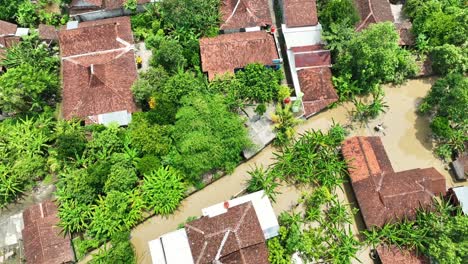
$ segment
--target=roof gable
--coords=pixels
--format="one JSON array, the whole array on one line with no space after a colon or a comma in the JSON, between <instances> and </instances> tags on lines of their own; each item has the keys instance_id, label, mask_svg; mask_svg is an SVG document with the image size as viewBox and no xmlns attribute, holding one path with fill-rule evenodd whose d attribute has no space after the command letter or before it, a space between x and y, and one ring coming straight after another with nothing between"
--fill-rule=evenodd
<instances>
[{"instance_id":1,"label":"roof gable","mask_svg":"<svg viewBox=\"0 0 468 264\"><path fill-rule=\"evenodd\" d=\"M101 114L122 111L135 112L136 108L130 88L137 76L133 47L133 39L130 28L130 22L128 17L102 20L98 22L81 23L77 29L59 31L59 37L62 59L63 95L62 113L66 119L74 117L87 118ZM90 118L92 122L96 121Z\"/></svg>"},{"instance_id":2,"label":"roof gable","mask_svg":"<svg viewBox=\"0 0 468 264\"><path fill-rule=\"evenodd\" d=\"M16 24L10 23L6 21L0 20L0 36L7 35L14 35L16 34L17 26Z\"/></svg>"},{"instance_id":3,"label":"roof gable","mask_svg":"<svg viewBox=\"0 0 468 264\"><path fill-rule=\"evenodd\" d=\"M223 0L220 7L220 11L222 16L222 23L220 29L226 30L271 25L272 23L270 9L267 0Z\"/></svg>"},{"instance_id":4,"label":"roof gable","mask_svg":"<svg viewBox=\"0 0 468 264\"><path fill-rule=\"evenodd\" d=\"M193 257L195 263L211 263L217 259L225 258L228 259L237 259L237 263L265 263L264 261L254 257L250 259L246 259L242 257L242 250L246 250L252 246L259 245L266 250L265 239L253 206L251 201L228 209L227 213L212 217L204 217L186 224L185 227ZM259 251L264 249L258 249Z\"/></svg>"},{"instance_id":5,"label":"roof gable","mask_svg":"<svg viewBox=\"0 0 468 264\"><path fill-rule=\"evenodd\" d=\"M354 0L356 6L359 14L361 18L361 22L357 25L356 30L361 30L367 27L371 24L374 23L384 22L388 21L393 22L394 18L392 13L390 4L388 0Z\"/></svg>"}]
</instances>

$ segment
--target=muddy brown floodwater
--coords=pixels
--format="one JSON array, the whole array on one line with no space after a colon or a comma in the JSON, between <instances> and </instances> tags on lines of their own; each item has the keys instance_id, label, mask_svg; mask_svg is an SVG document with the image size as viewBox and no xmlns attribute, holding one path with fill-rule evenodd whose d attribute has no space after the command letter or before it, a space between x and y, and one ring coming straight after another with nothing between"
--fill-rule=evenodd
<instances>
[{"instance_id":1,"label":"muddy brown floodwater","mask_svg":"<svg viewBox=\"0 0 468 264\"><path fill-rule=\"evenodd\" d=\"M378 119L371 122L366 126L361 126L349 123L349 113L352 109L352 104L347 104L328 110L317 115L299 125L297 130L300 134L311 129L328 129L333 121L346 125L353 125L350 136L358 135L369 136L377 135L381 136L391 162L396 171L433 166L447 178L447 187L455 185L455 184L441 161L434 157L431 150L432 144L429 136L430 130L428 121L416 114L417 105L430 89L433 79L424 78L410 81L399 87L384 86L386 103L389 107L387 113L381 115ZM135 247L138 263L151 263L151 258L148 246L148 242L167 232L174 230L181 223L191 216L200 216L202 208L230 198L244 189L249 169L256 164L262 164L266 166L272 163L274 147L268 146L250 160L237 167L233 173L222 178L198 192L186 198L182 203L178 211L168 217L154 216L133 229L131 241ZM290 209L300 195L300 191L294 187L284 186L279 190L283 193L277 197L277 202L274 207L276 213ZM350 186L344 185L345 192L337 193L340 198L354 205L354 199ZM363 263L373 263L368 255L370 250L366 248L360 251L358 256ZM363 228L362 221L357 217L353 227L354 233ZM382 123L385 129L385 134L375 132L372 127Z\"/></svg>"}]
</instances>

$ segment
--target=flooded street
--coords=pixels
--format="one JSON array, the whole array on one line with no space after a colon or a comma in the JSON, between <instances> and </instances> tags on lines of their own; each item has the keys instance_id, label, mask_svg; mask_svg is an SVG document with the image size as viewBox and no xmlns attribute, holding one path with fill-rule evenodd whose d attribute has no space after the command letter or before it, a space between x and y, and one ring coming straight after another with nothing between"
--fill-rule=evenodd
<instances>
[{"instance_id":1,"label":"flooded street","mask_svg":"<svg viewBox=\"0 0 468 264\"><path fill-rule=\"evenodd\" d=\"M433 156L431 149L431 142L429 137L430 129L426 119L416 114L416 107L429 90L433 81L432 79L419 79L410 81L399 87L385 86L385 101L389 107L388 111L377 119L362 127L358 124L354 124L350 136L358 135L369 136L377 135L382 137L383 143L393 166L396 171L418 168L434 167L447 178L447 186L452 187L454 183L448 172L444 168L444 164ZM224 177L185 199L177 212L169 217L154 216L132 230L132 242L135 247L138 260L138 263L151 263L151 259L147 242L154 239L165 233L173 230L190 216L200 216L203 208L230 198L239 193L245 188L245 183L248 178L248 171L256 164L262 164L266 166L272 163L274 147L268 146L253 158L237 167L233 173ZM300 124L297 129L298 133L303 133L310 129L327 129L332 124L333 120L344 125L351 125L348 112L352 110L352 104L346 104L321 113ZM279 192L283 193L277 197L277 203L273 206L277 214L284 210L288 210L296 201L300 195L300 191L293 187L283 186ZM353 204L354 198L350 185L344 185L345 192L337 193L340 198ZM368 255L370 249L363 249L358 256L363 263L372 263ZM356 224L352 227L355 232L364 226L357 215ZM385 129L385 134L373 130L374 126L382 123Z\"/></svg>"}]
</instances>

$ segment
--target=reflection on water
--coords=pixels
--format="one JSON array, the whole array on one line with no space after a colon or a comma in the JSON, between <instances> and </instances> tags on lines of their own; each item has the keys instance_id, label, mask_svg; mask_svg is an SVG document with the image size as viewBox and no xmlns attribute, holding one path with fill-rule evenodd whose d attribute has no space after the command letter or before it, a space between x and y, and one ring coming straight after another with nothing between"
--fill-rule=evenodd
<instances>
[{"instance_id":1,"label":"reflection on water","mask_svg":"<svg viewBox=\"0 0 468 264\"><path fill-rule=\"evenodd\" d=\"M419 79L410 81L399 87L385 86L385 100L389 108L387 112L367 125L350 124L349 113L353 108L352 104L345 104L317 115L299 125L297 129L298 133L303 133L310 129L327 129L334 122L339 123L353 127L350 136L358 135L369 136L381 136L388 155L395 170L398 171L416 168L423 168L432 166L447 177L447 186L453 186L453 182L442 162L434 157L431 150L432 144L429 137L430 128L426 118L416 115L416 108L421 99L427 94L433 81L432 79ZM132 233L132 242L135 246L139 263L152 263L148 250L147 242L165 233L173 230L189 216L200 216L202 208L230 198L245 188L245 182L248 178L247 171L256 164L270 165L273 161L273 148L268 146L253 158L237 167L233 174L226 176L184 200L178 212L168 217L157 216L136 227ZM290 208L301 194L295 187L281 187L282 194L277 198L278 202L274 207L277 213ZM342 193L338 194L340 198L352 203L354 198L349 193L351 188L345 188L346 194ZM363 263L372 263L368 257L368 249L361 251L359 257ZM373 127L382 123L385 129L384 133L374 131ZM362 223L357 225L362 228ZM356 224L353 229L357 230Z\"/></svg>"}]
</instances>

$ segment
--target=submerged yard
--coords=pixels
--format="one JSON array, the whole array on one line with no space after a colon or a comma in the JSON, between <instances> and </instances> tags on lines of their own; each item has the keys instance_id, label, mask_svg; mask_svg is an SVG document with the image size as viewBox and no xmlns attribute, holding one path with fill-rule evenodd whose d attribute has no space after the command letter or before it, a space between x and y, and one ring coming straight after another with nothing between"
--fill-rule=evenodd
<instances>
[{"instance_id":1,"label":"submerged yard","mask_svg":"<svg viewBox=\"0 0 468 264\"><path fill-rule=\"evenodd\" d=\"M352 109L352 104L345 104L321 113L300 124L297 129L299 134L311 129L319 129L324 130L330 127L333 122L340 123L350 129L350 136L358 135L367 136L381 136L395 171L417 168L434 167L446 177L448 188L456 185L442 162L432 155L429 122L415 113L417 105L430 89L433 79L425 79L411 80L399 87L384 86L385 100L389 107L388 111L377 119L364 126L349 121L349 114ZM249 176L248 171L257 164L267 166L273 163L273 154L275 150L272 146L268 146L251 159L237 167L233 173L224 177L185 199L177 211L169 216L155 216L134 228L131 234L131 241L135 247L138 263L151 263L151 258L148 246L148 242L167 232L174 230L190 216L200 216L202 208L206 207L224 200L229 199L244 190ZM278 190L282 193L276 197L275 211L278 215L296 205L302 191L292 186L283 186ZM349 185L345 184L344 191L337 193L339 199L349 203L354 203L354 196ZM373 263L369 256L369 249L362 249L358 254L358 258L364 263ZM353 230L356 235L363 227L358 213L353 224ZM385 132L375 132L373 128L378 124L383 124Z\"/></svg>"}]
</instances>

